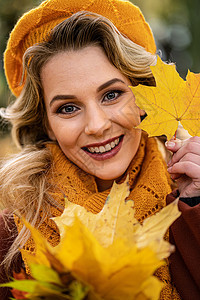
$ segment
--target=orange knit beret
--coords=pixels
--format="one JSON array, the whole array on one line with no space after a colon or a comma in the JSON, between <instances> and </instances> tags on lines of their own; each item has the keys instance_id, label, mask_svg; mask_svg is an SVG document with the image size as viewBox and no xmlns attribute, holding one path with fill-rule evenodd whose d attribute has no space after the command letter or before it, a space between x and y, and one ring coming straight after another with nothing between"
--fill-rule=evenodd
<instances>
[{"instance_id":1,"label":"orange knit beret","mask_svg":"<svg viewBox=\"0 0 200 300\"><path fill-rule=\"evenodd\" d=\"M37 7L24 14L19 20L10 35L4 57L4 65L6 77L12 93L18 97L23 87L24 86L20 85L22 74L22 60L24 52L31 46L42 41L52 28L73 14L79 11L90 11L101 15L109 19L117 28L121 33L125 35L134 42L144 47L148 51L154 54L156 51L156 46L152 32L148 24L145 20L139 8L128 1L120 0L46 0Z\"/></svg>"}]
</instances>

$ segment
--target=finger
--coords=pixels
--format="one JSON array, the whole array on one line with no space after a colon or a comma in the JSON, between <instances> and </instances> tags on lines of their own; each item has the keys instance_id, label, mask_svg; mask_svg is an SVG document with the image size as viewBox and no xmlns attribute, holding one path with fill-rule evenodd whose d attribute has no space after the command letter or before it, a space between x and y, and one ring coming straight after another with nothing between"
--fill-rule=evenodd
<instances>
[{"instance_id":1,"label":"finger","mask_svg":"<svg viewBox=\"0 0 200 300\"><path fill-rule=\"evenodd\" d=\"M200 144L194 142L190 142L182 146L178 151L174 153L171 159L168 163L168 166L172 166L175 162L176 163L180 161L190 161L190 160L194 162L194 164L196 159L196 163L199 164L200 156Z\"/></svg>"},{"instance_id":2,"label":"finger","mask_svg":"<svg viewBox=\"0 0 200 300\"><path fill-rule=\"evenodd\" d=\"M199 197L200 193L200 188L198 187L197 187L196 183L192 182L190 184L185 187L183 185L183 188L179 188L180 195L178 196L181 197Z\"/></svg>"},{"instance_id":3,"label":"finger","mask_svg":"<svg viewBox=\"0 0 200 300\"><path fill-rule=\"evenodd\" d=\"M184 140L176 139L173 138L165 143L166 148L171 151L174 152L178 151L180 148L187 144L191 142L194 142L200 144L200 137L196 136L189 138Z\"/></svg>"},{"instance_id":4,"label":"finger","mask_svg":"<svg viewBox=\"0 0 200 300\"><path fill-rule=\"evenodd\" d=\"M183 141L178 139L173 139L173 138L170 140L165 142L165 145L167 149L173 152L175 152L179 150L183 145L184 142Z\"/></svg>"},{"instance_id":5,"label":"finger","mask_svg":"<svg viewBox=\"0 0 200 300\"><path fill-rule=\"evenodd\" d=\"M181 178L177 180L178 188L180 193L180 197L192 197L199 196L200 194L200 184L198 180L188 180L188 177L186 175L182 175L182 177Z\"/></svg>"},{"instance_id":6,"label":"finger","mask_svg":"<svg viewBox=\"0 0 200 300\"><path fill-rule=\"evenodd\" d=\"M200 138L197 139L199 140L191 139L190 139L186 141L179 142L174 146L174 150L177 150L174 153L170 162L168 162L168 166L170 166L179 161L187 154L194 154L198 156L200 156ZM188 161L190 159L188 155L187 156ZM196 158L198 158L197 156Z\"/></svg>"},{"instance_id":7,"label":"finger","mask_svg":"<svg viewBox=\"0 0 200 300\"><path fill-rule=\"evenodd\" d=\"M191 153L187 153L178 161L181 162L191 162L200 166L200 155L198 155ZM172 160L167 164L169 168L170 167L173 166L173 165L178 162L174 161L173 157Z\"/></svg>"},{"instance_id":8,"label":"finger","mask_svg":"<svg viewBox=\"0 0 200 300\"><path fill-rule=\"evenodd\" d=\"M174 173L170 173L169 171L171 179L175 181L176 181L184 176L188 177L184 174Z\"/></svg>"},{"instance_id":9,"label":"finger","mask_svg":"<svg viewBox=\"0 0 200 300\"><path fill-rule=\"evenodd\" d=\"M183 155L179 160L181 162L185 162L183 161L188 162L186 161L191 162L192 162L200 166L200 155L198 154L191 153L187 153ZM171 165L173 165L175 162L176 164L176 161L173 163L173 161Z\"/></svg>"},{"instance_id":10,"label":"finger","mask_svg":"<svg viewBox=\"0 0 200 300\"><path fill-rule=\"evenodd\" d=\"M168 168L168 172L172 175L173 174L185 174L189 177L193 179L199 179L200 182L200 166L193 162L183 161L184 162L180 162L176 163L172 166Z\"/></svg>"}]
</instances>

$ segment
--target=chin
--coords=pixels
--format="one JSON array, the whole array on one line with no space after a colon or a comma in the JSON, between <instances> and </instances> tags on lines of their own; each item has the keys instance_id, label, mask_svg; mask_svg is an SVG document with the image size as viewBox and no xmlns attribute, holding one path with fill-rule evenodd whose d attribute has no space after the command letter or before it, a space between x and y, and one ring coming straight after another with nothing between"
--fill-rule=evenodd
<instances>
[{"instance_id":1,"label":"chin","mask_svg":"<svg viewBox=\"0 0 200 300\"><path fill-rule=\"evenodd\" d=\"M98 174L100 173L95 174L95 177L101 179L99 180L103 180L108 181L113 180L113 181L118 179L123 176L126 170L125 168L124 170L123 170L116 172L113 171L108 173L108 172L105 174Z\"/></svg>"}]
</instances>

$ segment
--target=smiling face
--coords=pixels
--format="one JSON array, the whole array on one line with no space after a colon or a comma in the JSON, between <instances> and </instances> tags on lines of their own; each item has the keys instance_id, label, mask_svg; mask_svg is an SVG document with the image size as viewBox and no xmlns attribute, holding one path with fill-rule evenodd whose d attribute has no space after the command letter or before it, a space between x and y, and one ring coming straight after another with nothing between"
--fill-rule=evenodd
<instances>
[{"instance_id":1,"label":"smiling face","mask_svg":"<svg viewBox=\"0 0 200 300\"><path fill-rule=\"evenodd\" d=\"M136 153L140 142L141 135L141 131L134 127L140 123L140 116L142 113L136 105L134 96L129 86L131 83L120 71L111 64L101 48L96 46L89 46L80 50L63 52L55 55L44 65L41 71L41 77L48 122L48 133L50 138L57 141L65 155L75 164L88 173L96 176L97 182L112 181L123 175Z\"/></svg>"}]
</instances>

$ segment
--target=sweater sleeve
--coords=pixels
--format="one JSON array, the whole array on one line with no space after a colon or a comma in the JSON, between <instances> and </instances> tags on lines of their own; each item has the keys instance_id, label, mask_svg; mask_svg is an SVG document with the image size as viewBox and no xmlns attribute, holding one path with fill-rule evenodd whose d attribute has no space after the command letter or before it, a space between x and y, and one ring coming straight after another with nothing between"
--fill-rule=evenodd
<instances>
[{"instance_id":1,"label":"sweater sleeve","mask_svg":"<svg viewBox=\"0 0 200 300\"><path fill-rule=\"evenodd\" d=\"M199 266L200 258L200 204L198 199L187 199L181 198L178 203L179 209L181 212L181 216L174 222L170 228L170 242L175 245L176 249L174 253L170 257L170 268L172 277L177 289L183 300L196 299L200 299L200 270ZM175 191L167 196L167 204L171 203L178 195L178 191Z\"/></svg>"},{"instance_id":2,"label":"sweater sleeve","mask_svg":"<svg viewBox=\"0 0 200 300\"><path fill-rule=\"evenodd\" d=\"M8 274L5 271L4 267L2 263L9 249L17 234L17 229L12 216L8 217L9 213L5 210L1 212L0 213L0 264L0 283L4 283L8 281L8 276L12 276L12 270L16 271L14 272L19 272L21 268L22 262L21 254L19 253L14 260L12 265ZM0 299L3 300L8 300L12 296L9 289L7 288L0 288Z\"/></svg>"}]
</instances>

